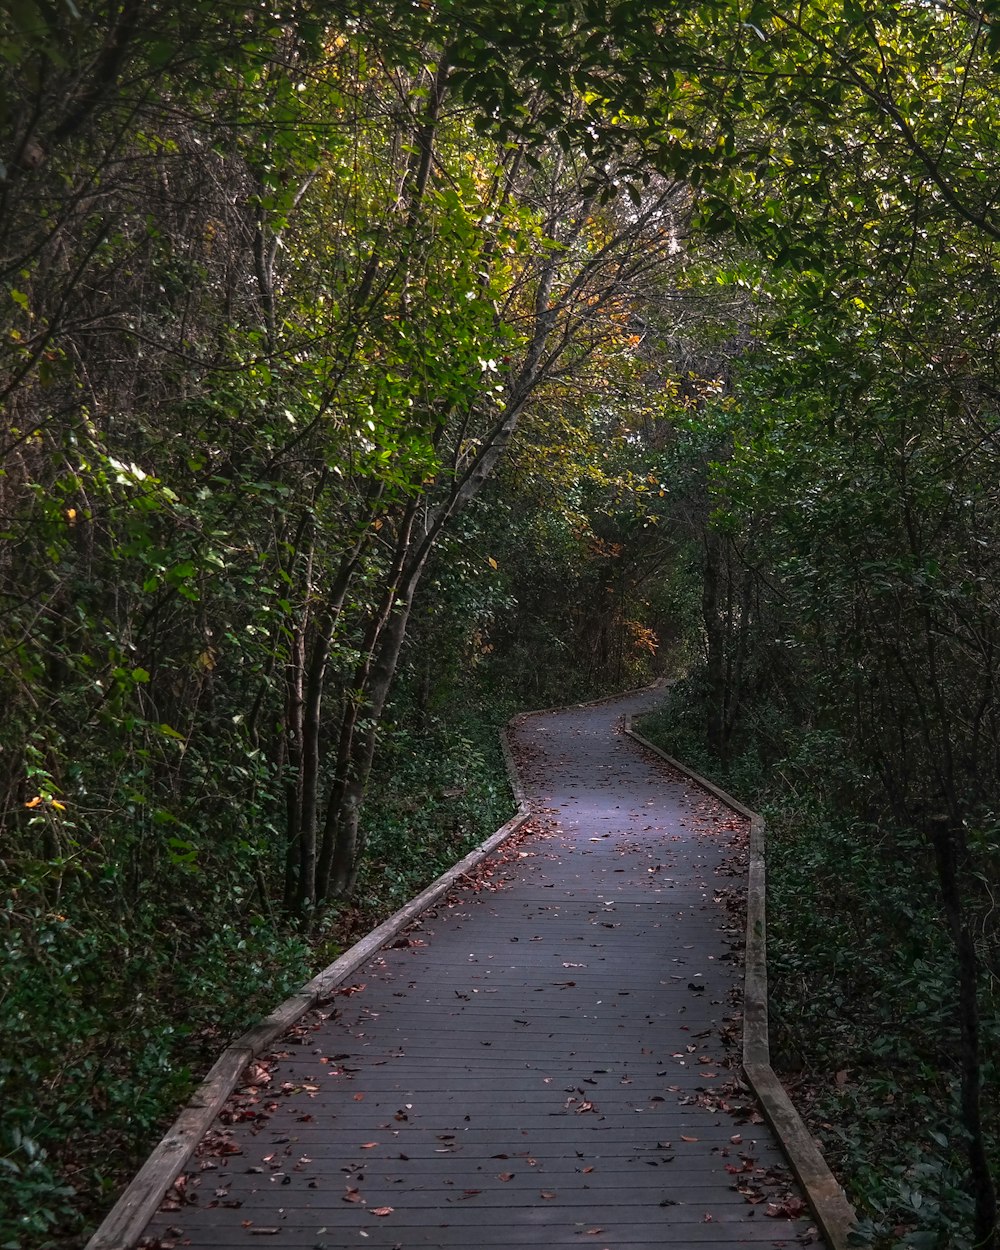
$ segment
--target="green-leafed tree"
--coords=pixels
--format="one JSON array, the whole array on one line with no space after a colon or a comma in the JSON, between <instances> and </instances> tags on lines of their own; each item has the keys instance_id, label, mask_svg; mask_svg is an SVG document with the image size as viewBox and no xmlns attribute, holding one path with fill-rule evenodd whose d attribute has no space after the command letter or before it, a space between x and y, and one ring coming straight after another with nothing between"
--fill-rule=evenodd
<instances>
[{"instance_id":1,"label":"green-leafed tree","mask_svg":"<svg viewBox=\"0 0 1000 1250\"><path fill-rule=\"evenodd\" d=\"M740 263L721 267L718 280L752 291L761 315L758 330L735 370L726 439L712 485L719 538L740 556L726 580L755 578L765 597L749 640L751 656L781 657L771 673L759 663L742 699L743 729L755 728L772 760L803 734L827 745L828 758L810 758L811 779L791 764L789 775L898 848L922 844L924 869L937 877L939 929L951 939L950 1017L945 1025L957 1105L950 1150L963 1155L969 1216L955 1197L934 1216L897 1210L910 1244L996 1246L996 1073L994 1064L996 931L992 921L997 740L993 454L996 432L996 249L994 51L988 16L974 10L816 3L794 11L764 3L746 12L727 76L714 86L736 104L739 162L706 181L701 207L706 225L733 229L745 249ZM728 713L721 686L708 672L708 713L712 739Z\"/></svg>"}]
</instances>

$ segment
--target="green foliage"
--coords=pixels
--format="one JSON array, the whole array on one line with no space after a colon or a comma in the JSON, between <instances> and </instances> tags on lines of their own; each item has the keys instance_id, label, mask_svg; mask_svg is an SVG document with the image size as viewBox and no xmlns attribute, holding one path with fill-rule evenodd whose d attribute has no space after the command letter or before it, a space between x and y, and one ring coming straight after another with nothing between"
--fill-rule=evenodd
<instances>
[{"instance_id":1,"label":"green foliage","mask_svg":"<svg viewBox=\"0 0 1000 1250\"><path fill-rule=\"evenodd\" d=\"M63 1184L47 1158L47 1152L19 1128L4 1129L0 1141L0 1214L0 1229L5 1250L19 1250L23 1244L31 1244L46 1239L60 1227L65 1228L74 1215L72 1200L77 1196L74 1187Z\"/></svg>"},{"instance_id":2,"label":"green foliage","mask_svg":"<svg viewBox=\"0 0 1000 1250\"><path fill-rule=\"evenodd\" d=\"M388 722L376 765L376 782L362 819L366 838L366 855L356 894L360 902L377 898L380 908L400 907L512 816L513 808L498 737L502 712L495 707L488 712L449 712L445 718L423 715L412 729ZM457 692L452 687L450 703Z\"/></svg>"},{"instance_id":3,"label":"green foliage","mask_svg":"<svg viewBox=\"0 0 1000 1250\"><path fill-rule=\"evenodd\" d=\"M129 916L114 920L116 884L112 879L64 879L57 912L44 901L42 887L23 880L6 898L0 937L6 970L0 1022L7 1044L0 1062L0 1093L5 1107L3 1161L0 1167L0 1245L50 1245L49 1238L79 1231L121 1183L121 1168L141 1158L155 1132L167 1122L222 1046L311 973L308 947L259 916L249 921L239 915L239 878L230 879L238 895L226 898L220 859L203 866L216 880L208 891L189 880L182 889L169 869L155 888L150 882Z\"/></svg>"}]
</instances>

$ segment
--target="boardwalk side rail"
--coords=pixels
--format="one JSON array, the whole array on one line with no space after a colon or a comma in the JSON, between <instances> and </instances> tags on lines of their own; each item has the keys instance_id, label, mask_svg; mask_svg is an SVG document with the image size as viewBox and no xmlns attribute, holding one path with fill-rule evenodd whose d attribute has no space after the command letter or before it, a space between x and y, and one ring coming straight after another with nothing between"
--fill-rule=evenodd
<instances>
[{"instance_id":1,"label":"boardwalk side rail","mask_svg":"<svg viewBox=\"0 0 1000 1250\"><path fill-rule=\"evenodd\" d=\"M817 1224L831 1250L848 1250L850 1230L858 1223L856 1214L770 1064L766 951L766 826L763 818L716 785L638 734L632 727L632 717L625 714L624 733L749 821L750 833L743 1017L743 1070L747 1082L756 1097L767 1122L773 1130L804 1193Z\"/></svg>"}]
</instances>

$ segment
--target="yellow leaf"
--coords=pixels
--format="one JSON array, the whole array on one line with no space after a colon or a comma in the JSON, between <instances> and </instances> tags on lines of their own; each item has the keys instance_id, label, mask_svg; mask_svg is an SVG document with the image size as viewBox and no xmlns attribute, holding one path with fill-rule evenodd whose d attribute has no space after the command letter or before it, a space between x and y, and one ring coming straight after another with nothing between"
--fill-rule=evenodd
<instances>
[{"instance_id":1,"label":"yellow leaf","mask_svg":"<svg viewBox=\"0 0 1000 1250\"><path fill-rule=\"evenodd\" d=\"M52 807L60 811L65 811L66 809L65 805L57 800L53 799L50 801Z\"/></svg>"},{"instance_id":2,"label":"yellow leaf","mask_svg":"<svg viewBox=\"0 0 1000 1250\"><path fill-rule=\"evenodd\" d=\"M496 560L492 557L488 557L488 563L494 570L498 570L498 564Z\"/></svg>"}]
</instances>

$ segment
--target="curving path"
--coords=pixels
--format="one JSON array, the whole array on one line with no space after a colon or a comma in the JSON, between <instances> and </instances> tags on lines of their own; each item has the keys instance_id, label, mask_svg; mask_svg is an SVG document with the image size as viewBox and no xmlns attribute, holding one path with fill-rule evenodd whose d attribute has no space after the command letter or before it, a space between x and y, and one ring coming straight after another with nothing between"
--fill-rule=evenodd
<instances>
[{"instance_id":1,"label":"curving path","mask_svg":"<svg viewBox=\"0 0 1000 1250\"><path fill-rule=\"evenodd\" d=\"M525 717L514 730L514 747L534 816L529 833L430 913L289 1035L282 1051L250 1068L248 1084L231 1101L147 1233L145 1246L210 1248L272 1245L286 1250L339 1250L343 1247L591 1247L595 1250L802 1245L817 1240L773 1140L736 1078L740 928L737 908L742 822L621 734L621 718L655 704L657 692L642 692L612 702Z\"/></svg>"}]
</instances>

